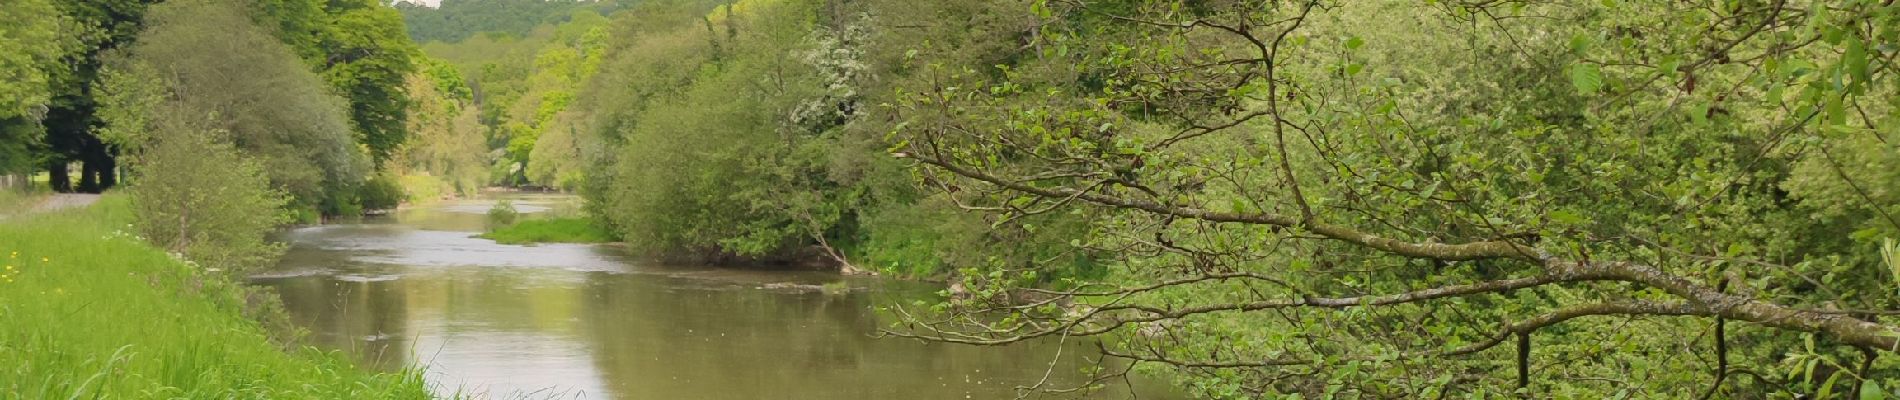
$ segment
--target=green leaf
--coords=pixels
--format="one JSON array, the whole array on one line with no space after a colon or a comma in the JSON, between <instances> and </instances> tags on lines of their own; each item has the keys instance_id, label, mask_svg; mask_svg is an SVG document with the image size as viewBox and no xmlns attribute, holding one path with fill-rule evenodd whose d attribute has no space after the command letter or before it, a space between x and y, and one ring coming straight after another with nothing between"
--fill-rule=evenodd
<instances>
[{"instance_id":1,"label":"green leaf","mask_svg":"<svg viewBox=\"0 0 1900 400\"><path fill-rule=\"evenodd\" d=\"M1577 54L1582 54L1588 51L1594 44L1594 38L1580 33L1572 36L1569 42L1569 46L1572 51Z\"/></svg>"},{"instance_id":2,"label":"green leaf","mask_svg":"<svg viewBox=\"0 0 1900 400\"><path fill-rule=\"evenodd\" d=\"M1353 50L1361 47L1364 43L1362 38L1354 36L1347 39L1344 44L1345 48L1349 50Z\"/></svg>"},{"instance_id":3,"label":"green leaf","mask_svg":"<svg viewBox=\"0 0 1900 400\"><path fill-rule=\"evenodd\" d=\"M1565 225L1581 225L1587 223L1588 219L1581 214L1571 210L1564 209L1552 211L1549 216L1552 221Z\"/></svg>"},{"instance_id":4,"label":"green leaf","mask_svg":"<svg viewBox=\"0 0 1900 400\"><path fill-rule=\"evenodd\" d=\"M1823 383L1818 392L1816 398L1821 399L1827 399L1832 398L1834 389L1840 377L1846 374L1837 372L1829 376L1829 378Z\"/></svg>"},{"instance_id":5,"label":"green leaf","mask_svg":"<svg viewBox=\"0 0 1900 400\"><path fill-rule=\"evenodd\" d=\"M1578 63L1572 65L1569 69L1569 78L1578 91L1583 94L1593 94L1599 91L1603 84L1603 78L1598 67L1592 64L1582 63Z\"/></svg>"},{"instance_id":6,"label":"green leaf","mask_svg":"<svg viewBox=\"0 0 1900 400\"><path fill-rule=\"evenodd\" d=\"M1863 381L1860 390L1859 400L1886 400L1889 396L1878 383L1873 381Z\"/></svg>"},{"instance_id":7,"label":"green leaf","mask_svg":"<svg viewBox=\"0 0 1900 400\"><path fill-rule=\"evenodd\" d=\"M1869 78L1868 61L1868 57L1864 42L1858 37L1851 37L1847 40L1845 52L1842 59L1842 62L1847 73L1854 78L1856 84L1864 84Z\"/></svg>"}]
</instances>

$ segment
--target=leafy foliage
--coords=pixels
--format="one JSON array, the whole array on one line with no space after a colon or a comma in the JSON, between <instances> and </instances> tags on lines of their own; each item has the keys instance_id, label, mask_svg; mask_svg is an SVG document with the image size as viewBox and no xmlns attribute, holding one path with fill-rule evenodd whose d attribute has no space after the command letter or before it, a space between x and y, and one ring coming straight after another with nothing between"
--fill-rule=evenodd
<instances>
[{"instance_id":1,"label":"leafy foliage","mask_svg":"<svg viewBox=\"0 0 1900 400\"><path fill-rule=\"evenodd\" d=\"M926 184L1000 218L1093 213L1091 237L1073 246L1113 256L1107 283L1075 282L1085 289L1048 292L1058 300L1023 304L1006 300L1049 268L985 268L962 281L974 293L920 321L919 337L990 345L1051 335L1107 337L1111 356L1176 373L1201 395L1223 399L1275 396L1478 397L1516 391L1562 397L1773 397L1893 386L1872 349L1888 349L1896 329L1845 309L1888 310L1898 300L1871 244L1894 233L1892 185L1895 82L1870 43L1893 43L1900 8L1864 2L1818 2L1796 9L1780 2L1731 2L1711 9L1670 2L1564 4L1469 2L1037 2L988 9L966 8L949 22L881 15L941 35L892 34L904 60L890 65L894 151L919 162ZM1728 371L1739 366L1777 371L1784 379L1745 379Z\"/></svg>"},{"instance_id":2,"label":"leafy foliage","mask_svg":"<svg viewBox=\"0 0 1900 400\"><path fill-rule=\"evenodd\" d=\"M66 31L72 28L51 0L21 0L9 2L2 6L6 12L0 15L0 23L10 28L0 33L0 71L6 71L9 75L0 86L0 120L28 116L51 100L50 85L59 67L58 63L73 44Z\"/></svg>"},{"instance_id":3,"label":"leafy foliage","mask_svg":"<svg viewBox=\"0 0 1900 400\"><path fill-rule=\"evenodd\" d=\"M39 124L53 95L53 84L61 71L59 63L74 46L77 39L62 32L70 32L72 23L50 0L21 0L0 5L0 27L8 27L0 31L0 71L9 75L0 82L0 174L24 173L37 167L41 157L40 138L46 130Z\"/></svg>"},{"instance_id":4,"label":"leafy foliage","mask_svg":"<svg viewBox=\"0 0 1900 400\"><path fill-rule=\"evenodd\" d=\"M114 84L103 90L108 103L107 124L116 143L135 152L146 147L147 135L173 131L216 132L218 141L232 142L267 173L273 187L288 193L300 207L324 206L333 210L348 205L336 202L355 198L355 192L369 170L368 162L351 137L351 126L343 100L329 94L326 84L301 64L288 47L254 24L246 10L231 2L219 0L186 0L155 6L137 45L127 51L108 78Z\"/></svg>"},{"instance_id":5,"label":"leafy foliage","mask_svg":"<svg viewBox=\"0 0 1900 400\"><path fill-rule=\"evenodd\" d=\"M406 129L414 136L402 147L390 169L401 175L426 175L438 179L448 186L447 194L472 195L488 182L489 153L478 118L479 111L472 102L471 92L461 74L451 66L436 60L426 59L422 70L408 79L406 89L412 101Z\"/></svg>"},{"instance_id":6,"label":"leafy foliage","mask_svg":"<svg viewBox=\"0 0 1900 400\"><path fill-rule=\"evenodd\" d=\"M611 233L595 221L583 218L552 218L550 219L529 219L497 227L480 236L504 244L562 243L601 243L615 241Z\"/></svg>"},{"instance_id":7,"label":"leafy foliage","mask_svg":"<svg viewBox=\"0 0 1900 400\"><path fill-rule=\"evenodd\" d=\"M137 158L136 164L140 182L130 189L137 218L134 223L143 237L160 247L217 270L236 272L271 265L283 249L282 245L268 242L264 236L286 221L283 197L272 190L260 166L241 157L236 147L207 132L192 130L167 130L156 133Z\"/></svg>"},{"instance_id":8,"label":"leafy foliage","mask_svg":"<svg viewBox=\"0 0 1900 400\"><path fill-rule=\"evenodd\" d=\"M367 210L392 210L399 206L407 197L401 184L394 175L382 174L373 177L365 181L359 192L360 205Z\"/></svg>"},{"instance_id":9,"label":"leafy foliage","mask_svg":"<svg viewBox=\"0 0 1900 400\"><path fill-rule=\"evenodd\" d=\"M479 35L504 35L520 37L543 25L558 25L576 11L587 10L597 14L608 14L621 7L622 1L558 0L443 0L435 7L408 2L399 2L395 5L407 23L409 36L419 43L436 42L456 43Z\"/></svg>"},{"instance_id":10,"label":"leafy foliage","mask_svg":"<svg viewBox=\"0 0 1900 400\"><path fill-rule=\"evenodd\" d=\"M502 200L495 203L486 213L488 224L492 229L508 226L516 223L520 216L519 211L513 206L512 201L506 200Z\"/></svg>"}]
</instances>

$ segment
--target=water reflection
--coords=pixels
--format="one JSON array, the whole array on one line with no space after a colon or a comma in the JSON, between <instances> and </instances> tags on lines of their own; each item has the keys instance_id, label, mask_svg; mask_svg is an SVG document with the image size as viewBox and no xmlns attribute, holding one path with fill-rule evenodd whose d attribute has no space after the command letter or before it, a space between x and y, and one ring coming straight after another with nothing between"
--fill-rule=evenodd
<instances>
[{"instance_id":1,"label":"water reflection","mask_svg":"<svg viewBox=\"0 0 1900 400\"><path fill-rule=\"evenodd\" d=\"M486 203L468 202L400 213L395 219L298 229L283 236L294 246L277 269L256 279L279 290L295 322L311 331L310 339L320 346L345 350L368 365L387 370L426 363L433 384L504 399L518 396L608 399L917 399L1010 398L1014 387L1039 380L1057 350L1053 343L1004 347L969 347L870 337L884 323L871 307L930 296L931 286L878 279L850 279L826 273L758 271L647 265L629 260L608 247L568 245L506 246L468 236L482 225ZM561 210L563 198L543 197L518 200L539 210ZM854 291L830 296L807 286L844 280ZM1070 376L1082 362L1072 357L1057 368L1058 376ZM1081 353L1078 343L1067 354Z\"/></svg>"}]
</instances>

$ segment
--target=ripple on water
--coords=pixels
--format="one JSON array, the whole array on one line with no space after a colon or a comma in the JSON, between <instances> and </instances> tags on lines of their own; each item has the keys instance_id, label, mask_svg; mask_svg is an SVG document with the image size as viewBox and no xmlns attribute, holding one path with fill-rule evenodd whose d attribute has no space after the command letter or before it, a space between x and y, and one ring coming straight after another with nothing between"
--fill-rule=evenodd
<instances>
[{"instance_id":1,"label":"ripple on water","mask_svg":"<svg viewBox=\"0 0 1900 400\"><path fill-rule=\"evenodd\" d=\"M401 278L401 275L368 275L346 274L334 276L333 280L348 282L376 282L393 281Z\"/></svg>"},{"instance_id":2,"label":"ripple on water","mask_svg":"<svg viewBox=\"0 0 1900 400\"><path fill-rule=\"evenodd\" d=\"M546 244L531 246L501 245L489 240L478 238L471 232L417 230L393 225L339 225L296 229L287 235L287 240L298 244L292 253L320 253L308 258L335 260L338 256L355 263L425 267L553 268L584 272L624 272L625 265L618 256L591 245L567 244ZM301 254L289 254L286 264L294 264Z\"/></svg>"}]
</instances>

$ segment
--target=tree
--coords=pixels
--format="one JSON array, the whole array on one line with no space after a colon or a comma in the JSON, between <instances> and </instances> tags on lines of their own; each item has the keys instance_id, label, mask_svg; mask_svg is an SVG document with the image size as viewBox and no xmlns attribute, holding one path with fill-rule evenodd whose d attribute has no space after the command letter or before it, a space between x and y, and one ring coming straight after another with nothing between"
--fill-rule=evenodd
<instances>
[{"instance_id":1,"label":"tree","mask_svg":"<svg viewBox=\"0 0 1900 400\"><path fill-rule=\"evenodd\" d=\"M391 156L408 136L403 126L409 101L402 89L406 76L414 71L412 59L415 49L405 36L400 13L374 0L358 0L350 7L333 7L332 25L321 45L328 53L322 75L331 85L339 89L350 102L350 113L359 142L367 147L374 163L379 166Z\"/></svg>"},{"instance_id":2,"label":"tree","mask_svg":"<svg viewBox=\"0 0 1900 400\"><path fill-rule=\"evenodd\" d=\"M281 113L262 108L272 105L301 106L309 104L279 95L321 95L314 76L302 70L280 44L255 27L241 8L221 0L174 0L150 9L151 22L135 47L109 57L95 95L102 124L100 138L123 151L136 180L130 188L139 234L154 244L211 269L233 273L270 264L284 248L265 239L267 234L288 221L288 194L278 188L302 188L297 179L316 167L285 158L301 155L288 147L322 142L293 140L270 133L311 134L297 129L264 128L273 123L314 123L319 121L279 120ZM277 84L264 86L254 81L222 86L228 76L244 76ZM263 120L226 119L226 115L260 116ZM333 126L342 126L341 111L334 109ZM240 69L256 72L252 75L225 75ZM297 170L266 171L266 166ZM330 132L341 139L347 132ZM255 51L254 57L236 54Z\"/></svg>"},{"instance_id":3,"label":"tree","mask_svg":"<svg viewBox=\"0 0 1900 400\"><path fill-rule=\"evenodd\" d=\"M64 62L72 68L54 76L52 98L42 124L45 128L46 162L52 188L59 191L96 191L116 185L114 152L93 133L98 121L94 114L96 105L91 97L100 67L99 55L128 44L139 31L144 10L153 0L60 0L54 3L74 26L73 32L83 32L74 45L79 50L67 54ZM81 181L77 188L72 187L67 165L74 161L82 161Z\"/></svg>"},{"instance_id":4,"label":"tree","mask_svg":"<svg viewBox=\"0 0 1900 400\"><path fill-rule=\"evenodd\" d=\"M347 99L357 143L367 146L375 166L379 168L388 160L407 138L408 134L403 128L409 99L402 90L407 75L415 71L416 46L406 37L402 14L379 0L258 0L252 5L260 25L275 26L274 32L339 94Z\"/></svg>"},{"instance_id":5,"label":"tree","mask_svg":"<svg viewBox=\"0 0 1900 400\"><path fill-rule=\"evenodd\" d=\"M419 72L409 78L406 91L413 100L406 129L413 134L413 138L405 143L394 166L398 173L408 175L425 174L441 179L458 195L473 195L487 182L488 151L478 119L479 112L472 102L471 91L455 68L440 61L425 59Z\"/></svg>"},{"instance_id":6,"label":"tree","mask_svg":"<svg viewBox=\"0 0 1900 400\"><path fill-rule=\"evenodd\" d=\"M544 0L446 0L434 7L400 2L395 5L408 25L408 34L418 43L438 42L455 43L485 34L502 34L520 37L543 25L565 23L574 12L584 10L603 15L622 8L623 1Z\"/></svg>"},{"instance_id":7,"label":"tree","mask_svg":"<svg viewBox=\"0 0 1900 400\"><path fill-rule=\"evenodd\" d=\"M1110 357L1171 371L1202 396L1243 398L1277 395L1388 397L1478 396L1520 390L1560 397L1605 397L1624 392L1646 397L1766 397L1775 392L1842 393L1890 387L1900 328L1878 320L1896 303L1895 277L1872 248L1878 238L1900 235L1891 169L1896 118L1893 47L1900 6L1870 2L1730 2L1708 8L1673 2L1554 4L1511 2L1204 2L1036 1L1016 9L958 18L884 22L1004 35L1006 46L957 36L908 41L916 61L892 67L895 155L917 163L925 184L1002 220L1078 212L1102 214L1078 249L1114 254L1111 282L1075 282L1072 289L1024 288L1047 268L989 267L960 281L973 291L937 314L915 309L892 334L958 343L1001 344L1046 337L1100 336ZM968 29L971 21L1000 21L987 29Z\"/></svg>"},{"instance_id":8,"label":"tree","mask_svg":"<svg viewBox=\"0 0 1900 400\"><path fill-rule=\"evenodd\" d=\"M42 134L39 122L51 97L50 86L57 73L58 63L73 46L72 22L62 16L51 0L20 0L0 6L5 12L0 17L0 26L13 27L0 33L0 71L6 71L10 77L0 81L0 175L22 172L39 166L37 145Z\"/></svg>"},{"instance_id":9,"label":"tree","mask_svg":"<svg viewBox=\"0 0 1900 400\"><path fill-rule=\"evenodd\" d=\"M115 60L111 74L114 78L104 97L112 105L108 125L119 145L142 147L141 132L172 131L218 132L264 169L273 187L292 195L297 206L307 209L328 202L327 208L339 207L335 199L351 197L369 170L368 162L351 138L351 126L344 100L330 94L329 87L268 31L257 26L241 3L224 0L174 0L152 9L148 27L137 44Z\"/></svg>"}]
</instances>

